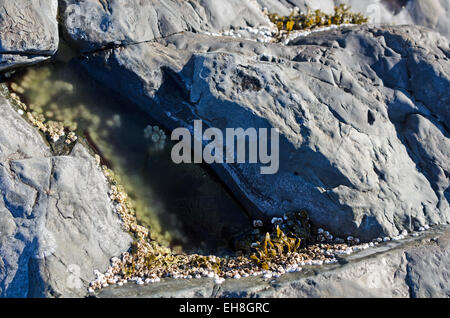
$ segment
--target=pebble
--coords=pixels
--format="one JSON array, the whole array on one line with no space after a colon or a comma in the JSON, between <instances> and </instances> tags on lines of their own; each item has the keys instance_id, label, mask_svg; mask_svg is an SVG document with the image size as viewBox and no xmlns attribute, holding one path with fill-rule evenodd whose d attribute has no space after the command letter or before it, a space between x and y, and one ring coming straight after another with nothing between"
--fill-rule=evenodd
<instances>
[{"instance_id":1,"label":"pebble","mask_svg":"<svg viewBox=\"0 0 450 318\"><path fill-rule=\"evenodd\" d=\"M263 279L277 278L286 273L298 272L302 270L301 266L308 265L319 265L337 263L336 255L343 254L349 255L354 252L367 249L375 246L379 243L399 240L404 238L408 235L408 231L402 230L399 235L392 237L379 237L368 243L359 244L360 240L352 236L348 236L347 240L352 246L343 246L329 247L325 244L319 244L313 251L313 259L296 258L294 264L288 263L266 271L258 272L252 271L248 272L242 271L238 272L227 272L226 277L235 279L239 279L245 277L262 275ZM105 287L114 284L121 286L127 282L114 274L114 270L110 268L104 275L97 270L93 271L97 278L89 289L90 293L94 292L96 288ZM175 272L166 274L167 277L190 279L194 277L197 279L203 277L214 278L215 284L222 284L226 279L219 276L214 272L198 268L193 268L189 273L196 273L191 275L181 274ZM160 278L155 275L144 280L140 277L134 277L130 279L139 285L159 282ZM329 231L325 231L322 227L317 230L318 238L325 237L329 240L334 239ZM112 268L120 266L121 259L115 257L111 258ZM276 217L271 219L273 224L284 223L283 218ZM262 220L254 220L252 224L256 227L262 226ZM335 238L334 242L344 244L346 240L339 238ZM424 231L430 227L427 225L419 227L418 231ZM252 243L252 247L258 247L259 243ZM415 232L410 235L415 237L420 234ZM325 259L317 259L319 253Z\"/></svg>"},{"instance_id":2,"label":"pebble","mask_svg":"<svg viewBox=\"0 0 450 318\"><path fill-rule=\"evenodd\" d=\"M263 275L263 279L269 279L273 277L271 276L273 276L271 272L268 272Z\"/></svg>"},{"instance_id":3,"label":"pebble","mask_svg":"<svg viewBox=\"0 0 450 318\"><path fill-rule=\"evenodd\" d=\"M256 227L262 227L263 225L263 221L259 220L253 220L253 226Z\"/></svg>"}]
</instances>

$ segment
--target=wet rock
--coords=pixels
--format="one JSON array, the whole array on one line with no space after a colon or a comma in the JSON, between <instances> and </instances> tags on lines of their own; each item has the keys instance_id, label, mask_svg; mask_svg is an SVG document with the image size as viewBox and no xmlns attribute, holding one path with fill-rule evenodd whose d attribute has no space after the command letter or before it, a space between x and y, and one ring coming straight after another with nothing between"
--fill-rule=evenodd
<instances>
[{"instance_id":1,"label":"wet rock","mask_svg":"<svg viewBox=\"0 0 450 318\"><path fill-rule=\"evenodd\" d=\"M279 216L286 212L307 209L313 222L324 226L340 237L351 235L367 240L380 236L396 236L404 229L409 231L424 225L450 222L448 180L449 136L449 96L450 63L448 59L449 45L446 39L423 28L414 26L392 27L358 26L316 33L295 39L290 47L191 34L175 35L154 43L145 43L107 51L87 57L81 64L101 82L131 99L168 128L183 126L192 128L193 120L201 118L224 132L227 127L279 128L280 134L280 169L275 175L261 175L259 164L217 164L213 166L219 176L234 192L256 219L266 216ZM247 89L242 83L243 78L252 78L258 89ZM418 136L427 136L428 143ZM423 120L415 120L415 113Z\"/></svg>"},{"instance_id":2,"label":"wet rock","mask_svg":"<svg viewBox=\"0 0 450 318\"><path fill-rule=\"evenodd\" d=\"M262 12L256 2L250 1L230 0L226 1L204 0L179 1L175 0L161 1L140 1L136 0L126 1L111 0L89 1L61 0L61 9L63 20L63 28L65 36L73 46L84 52L90 52L110 46L144 42L162 38L185 31L197 32L202 31L217 32L238 27L269 25L269 20Z\"/></svg>"},{"instance_id":3,"label":"wet rock","mask_svg":"<svg viewBox=\"0 0 450 318\"><path fill-rule=\"evenodd\" d=\"M76 145L70 156L53 156L39 134L14 111L7 100L0 96L0 174L0 297L56 297L85 296L89 282L94 279L94 269L105 271L109 265L110 258L128 249L131 241L130 236L123 232L118 216L113 212L108 194L108 186L102 173L92 157L80 143Z\"/></svg>"},{"instance_id":4,"label":"wet rock","mask_svg":"<svg viewBox=\"0 0 450 318\"><path fill-rule=\"evenodd\" d=\"M48 59L57 51L59 38L58 33L58 26L56 18L58 5L56 0L43 1L35 0L19 0L15 1L5 0L0 0L0 71L8 70L15 67L34 64Z\"/></svg>"}]
</instances>

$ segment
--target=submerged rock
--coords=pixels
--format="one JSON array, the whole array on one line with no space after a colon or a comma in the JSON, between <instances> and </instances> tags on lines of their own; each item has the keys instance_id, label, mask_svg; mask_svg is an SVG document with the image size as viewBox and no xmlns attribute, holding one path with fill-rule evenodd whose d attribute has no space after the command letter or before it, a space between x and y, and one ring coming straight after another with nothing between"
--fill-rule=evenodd
<instances>
[{"instance_id":1,"label":"submerged rock","mask_svg":"<svg viewBox=\"0 0 450 318\"><path fill-rule=\"evenodd\" d=\"M227 38L219 38L187 33L168 37L163 40L104 51L87 57L82 63L91 74L101 82L131 99L169 128L184 126L192 128L194 119L203 119L205 124L223 130L228 127L278 128L280 132L280 171L273 175L261 175L259 164L222 164L213 166L220 177L234 192L256 219L262 215L274 216L304 208L309 209L312 222L325 226L339 236L355 235L365 240L380 236L396 236L404 229L410 230L426 225L450 222L448 167L450 143L449 134L449 91L450 69L448 40L433 32L414 26L393 27L359 26L320 32L298 38L288 47L276 44L264 44ZM244 85L244 79L250 79L258 85Z\"/></svg>"},{"instance_id":2,"label":"submerged rock","mask_svg":"<svg viewBox=\"0 0 450 318\"><path fill-rule=\"evenodd\" d=\"M0 210L0 297L59 297L84 296L89 282L94 279L94 269L104 270L108 267L110 258L121 253L129 248L132 239L122 229L118 215L113 212L108 194L108 187L104 176L92 157L81 144L75 145L70 156L53 156L39 134L15 112L7 100L0 94L0 110L2 114L0 118Z\"/></svg>"},{"instance_id":3,"label":"submerged rock","mask_svg":"<svg viewBox=\"0 0 450 318\"><path fill-rule=\"evenodd\" d=\"M38 0L0 0L0 71L8 70L15 67L34 64L48 59L57 52L59 38L57 18L58 5L57 0L40 1Z\"/></svg>"}]
</instances>

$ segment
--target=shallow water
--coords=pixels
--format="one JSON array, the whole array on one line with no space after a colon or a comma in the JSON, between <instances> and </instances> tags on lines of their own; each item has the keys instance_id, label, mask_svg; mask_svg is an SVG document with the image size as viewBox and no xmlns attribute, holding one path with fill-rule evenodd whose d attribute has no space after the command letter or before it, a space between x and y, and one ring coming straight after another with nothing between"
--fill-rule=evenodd
<instances>
[{"instance_id":1,"label":"shallow water","mask_svg":"<svg viewBox=\"0 0 450 318\"><path fill-rule=\"evenodd\" d=\"M10 86L32 110L44 114L47 120L61 121L85 139L104 159L107 164L119 177L127 192L134 203L139 221L150 228L152 237L164 245L173 247L176 251L207 253L225 253L229 251L229 244L233 236L246 230L249 226L249 221L245 213L217 180L199 165L187 164L176 165L171 161L170 154L172 144L169 135L165 143L157 142L145 138L144 131L148 125L155 125L147 115L90 79L72 63L56 61L48 65L31 68L13 77Z\"/></svg>"}]
</instances>

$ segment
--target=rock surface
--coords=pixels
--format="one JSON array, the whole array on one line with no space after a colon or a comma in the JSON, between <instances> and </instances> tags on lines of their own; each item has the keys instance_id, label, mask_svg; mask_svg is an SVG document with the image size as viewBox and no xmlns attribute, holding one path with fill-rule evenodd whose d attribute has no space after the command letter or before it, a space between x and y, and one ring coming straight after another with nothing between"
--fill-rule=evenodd
<instances>
[{"instance_id":1,"label":"rock surface","mask_svg":"<svg viewBox=\"0 0 450 318\"><path fill-rule=\"evenodd\" d=\"M53 156L39 134L15 112L6 99L0 95L0 189L0 297L63 297L82 296L86 295L88 283L95 278L94 269L104 271L108 268L110 258L127 250L131 242L131 237L122 230L119 218L112 209L108 194L108 187L104 177L94 160L80 143L76 145L69 156Z\"/></svg>"},{"instance_id":2,"label":"rock surface","mask_svg":"<svg viewBox=\"0 0 450 318\"><path fill-rule=\"evenodd\" d=\"M255 217L279 215L284 212L307 208L313 221L341 236L352 234L367 240L382 235L396 236L402 229L410 230L426 225L450 222L449 195L449 106L450 54L448 40L423 28L414 26L394 27L359 26L314 33L294 40L290 47L187 33L168 37L157 42L138 44L100 52L86 58L81 64L101 82L131 99L168 128L184 126L192 129L193 119L202 119L205 126L216 127L224 131L226 127L278 128L280 132L280 171L273 175L261 175L258 164L223 164L212 166Z\"/></svg>"},{"instance_id":3,"label":"rock surface","mask_svg":"<svg viewBox=\"0 0 450 318\"><path fill-rule=\"evenodd\" d=\"M277 128L281 134L280 171L273 175L260 175L260 164L217 164L212 167L253 216L267 220L284 212L307 208L314 222L343 237L351 234L367 240L383 235L394 236L404 229L411 230L423 226L450 222L450 137L450 52L448 39L421 27L357 26L319 32L300 37L287 46L203 34L244 27L272 27L259 8L264 5L288 11L290 5L304 6L308 4L326 11L333 10L331 1L316 2L303 0L216 1L212 0L167 1L109 0L89 1L59 0L63 31L72 48L88 54L80 63L93 77L136 103L168 129L184 126L192 130L193 120L202 119L205 126L225 128ZM106 270L110 258L128 249L131 239L121 228L118 217L112 212L104 177L86 150L79 143L69 156L54 156L33 128L17 115L5 99L0 96L0 296L83 296L95 269ZM321 272L286 275L272 283L253 278L227 282L220 287L207 280L184 282L167 281L137 290L135 286L102 290L98 296L255 296L266 297L383 296L408 297L449 296L449 231L444 229L435 240L412 240L399 246L393 243L375 249L375 254L358 254L345 265L335 265ZM57 49L56 1L0 1L0 71L49 59ZM411 0L408 20L434 28L447 36L448 24L441 12L448 12L448 3L429 0L430 7Z\"/></svg>"},{"instance_id":4,"label":"rock surface","mask_svg":"<svg viewBox=\"0 0 450 318\"><path fill-rule=\"evenodd\" d=\"M413 24L428 27L438 32L450 40L450 2L447 0L410 0L406 1L402 0L372 0L368 1L348 0L340 0L337 2L349 4L354 10L359 11L370 17L372 23L383 23L396 25L409 24Z\"/></svg>"},{"instance_id":5,"label":"rock surface","mask_svg":"<svg viewBox=\"0 0 450 318\"><path fill-rule=\"evenodd\" d=\"M34 64L46 60L56 53L59 39L57 18L58 5L57 0L50 0L46 1L36 0L0 0L0 71L8 70L15 67Z\"/></svg>"},{"instance_id":6,"label":"rock surface","mask_svg":"<svg viewBox=\"0 0 450 318\"><path fill-rule=\"evenodd\" d=\"M64 33L69 42L82 52L90 52L110 46L146 42L187 31L197 32L202 31L217 32L235 27L258 26L270 26L269 21L255 1L227 0L228 1L200 0L178 1L179 0L149 1L131 0L127 1L113 0L88 1L68 0L61 0L61 10L63 18Z\"/></svg>"},{"instance_id":7,"label":"rock surface","mask_svg":"<svg viewBox=\"0 0 450 318\"><path fill-rule=\"evenodd\" d=\"M177 297L181 298L226 297L250 297L254 298L277 297L283 298L306 297L404 297L450 297L450 270L447 265L450 261L450 231L448 227L432 230L416 238L410 237L402 241L391 242L350 255L341 258L339 264L316 267L312 266L305 266L301 272L286 274L278 278L266 279L259 277L253 277L237 279L229 279L220 285L215 284L213 279L201 279L183 280L165 279L158 283L141 286L131 283L127 284L122 287L111 286L100 290L96 293L96 297Z\"/></svg>"}]
</instances>

